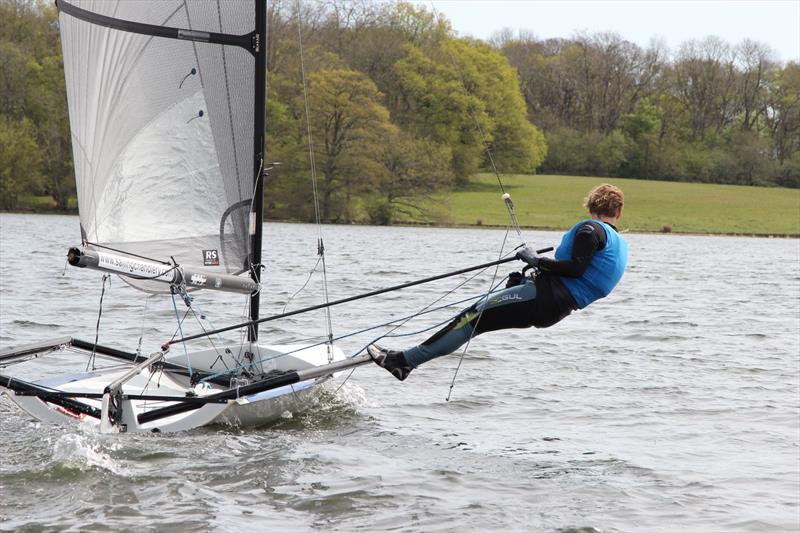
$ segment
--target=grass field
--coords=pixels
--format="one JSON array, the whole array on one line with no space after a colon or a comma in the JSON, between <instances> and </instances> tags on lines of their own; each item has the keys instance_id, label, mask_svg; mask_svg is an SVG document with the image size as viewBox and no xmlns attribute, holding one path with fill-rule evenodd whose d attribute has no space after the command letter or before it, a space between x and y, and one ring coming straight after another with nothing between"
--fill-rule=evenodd
<instances>
[{"instance_id":1,"label":"grass field","mask_svg":"<svg viewBox=\"0 0 800 533\"><path fill-rule=\"evenodd\" d=\"M625 193L625 211L619 225L621 230L659 232L668 227L674 233L693 233L800 236L800 189L773 188L589 177L545 175L501 176L505 187L514 202L519 223L524 227L566 229L586 214L581 202L592 187L607 182L620 186ZM464 189L441 195L428 206L434 215L434 221L443 225L486 226L506 226L508 217L496 177L491 174L480 174L473 177L469 186ZM56 212L52 198L28 196L20 199L20 211ZM421 222L407 218L396 221L402 223ZM74 197L70 202L70 209L77 207Z\"/></svg>"},{"instance_id":2,"label":"grass field","mask_svg":"<svg viewBox=\"0 0 800 533\"><path fill-rule=\"evenodd\" d=\"M625 194L624 215L620 221L620 229L647 232L660 232L666 226L676 233L748 234L761 235L785 235L800 236L800 189L753 187L608 178L544 175L501 176L506 191L511 195L520 225L528 227L559 229L568 228L586 213L581 204L591 187L606 182L620 186ZM438 199L444 220L455 225L482 225L505 226L509 220L496 177L491 174L481 174L474 177L468 187Z\"/></svg>"}]
</instances>

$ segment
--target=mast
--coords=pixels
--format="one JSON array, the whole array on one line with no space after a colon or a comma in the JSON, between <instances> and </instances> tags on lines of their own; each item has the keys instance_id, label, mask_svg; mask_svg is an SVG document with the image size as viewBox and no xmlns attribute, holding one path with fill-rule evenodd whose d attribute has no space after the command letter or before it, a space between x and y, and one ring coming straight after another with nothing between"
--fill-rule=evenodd
<instances>
[{"instance_id":1,"label":"mast","mask_svg":"<svg viewBox=\"0 0 800 533\"><path fill-rule=\"evenodd\" d=\"M251 255L250 260L250 267L251 278L256 284L260 284L261 270L263 211L263 173L266 93L266 0L254 0L255 10L255 46L254 129L254 168L253 172L254 186L254 199L250 216ZM260 291L256 290L251 296L250 303L250 321L255 321L259 319ZM248 340L255 343L258 339L258 324L254 322L248 330Z\"/></svg>"}]
</instances>

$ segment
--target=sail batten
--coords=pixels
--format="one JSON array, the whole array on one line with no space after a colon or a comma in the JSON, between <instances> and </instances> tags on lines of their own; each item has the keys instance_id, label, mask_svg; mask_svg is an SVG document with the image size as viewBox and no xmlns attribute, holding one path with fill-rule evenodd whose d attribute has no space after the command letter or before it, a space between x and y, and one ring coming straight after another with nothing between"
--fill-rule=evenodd
<instances>
[{"instance_id":1,"label":"sail batten","mask_svg":"<svg viewBox=\"0 0 800 533\"><path fill-rule=\"evenodd\" d=\"M185 2L181 0L121 1L61 0L58 4L82 233L83 240L148 257L171 258L188 267L206 269L211 273L234 274L247 270L251 244L248 233L248 220L254 184L254 94L255 72L253 3L236 0L220 0L216 2Z\"/></svg>"}]
</instances>

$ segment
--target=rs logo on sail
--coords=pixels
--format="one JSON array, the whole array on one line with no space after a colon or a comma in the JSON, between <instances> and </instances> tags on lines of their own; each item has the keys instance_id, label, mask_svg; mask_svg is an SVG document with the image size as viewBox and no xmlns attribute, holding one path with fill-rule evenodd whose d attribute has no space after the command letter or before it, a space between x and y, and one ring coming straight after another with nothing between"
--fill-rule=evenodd
<instances>
[{"instance_id":1,"label":"rs logo on sail","mask_svg":"<svg viewBox=\"0 0 800 533\"><path fill-rule=\"evenodd\" d=\"M214 249L210 250L203 250L203 262L204 266L219 266L220 263L218 251Z\"/></svg>"}]
</instances>

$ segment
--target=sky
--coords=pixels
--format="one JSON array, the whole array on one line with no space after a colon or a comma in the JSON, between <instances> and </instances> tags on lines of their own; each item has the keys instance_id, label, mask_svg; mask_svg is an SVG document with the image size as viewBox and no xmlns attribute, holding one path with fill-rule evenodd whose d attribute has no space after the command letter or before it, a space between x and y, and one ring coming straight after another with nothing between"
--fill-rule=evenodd
<instances>
[{"instance_id":1,"label":"sky","mask_svg":"<svg viewBox=\"0 0 800 533\"><path fill-rule=\"evenodd\" d=\"M526 30L538 38L569 37L582 30L591 33L611 31L645 48L655 36L659 38L675 52L682 41L715 35L734 45L747 38L767 44L774 50L776 59L785 62L792 60L800 62L800 0L491 0L415 0L415 4L430 10L432 6L449 20L459 36L471 36L486 40L500 29Z\"/></svg>"}]
</instances>

